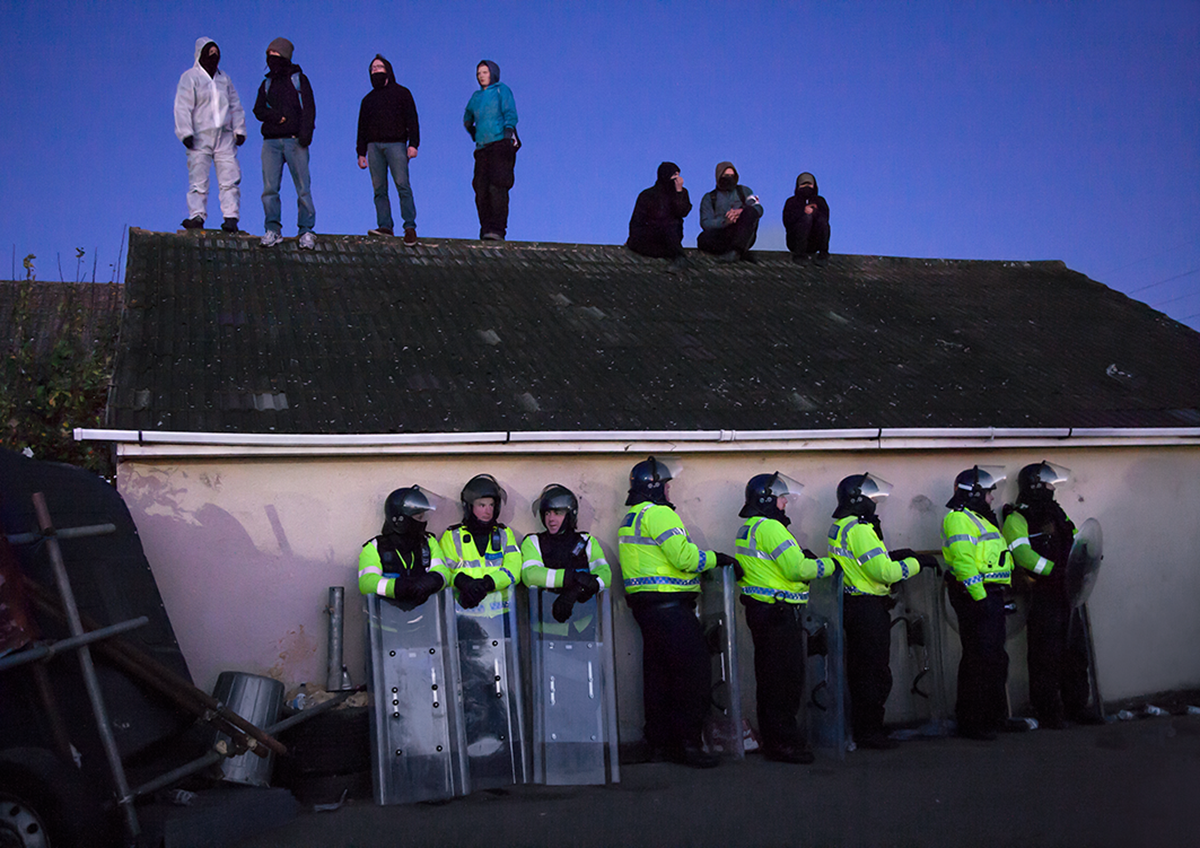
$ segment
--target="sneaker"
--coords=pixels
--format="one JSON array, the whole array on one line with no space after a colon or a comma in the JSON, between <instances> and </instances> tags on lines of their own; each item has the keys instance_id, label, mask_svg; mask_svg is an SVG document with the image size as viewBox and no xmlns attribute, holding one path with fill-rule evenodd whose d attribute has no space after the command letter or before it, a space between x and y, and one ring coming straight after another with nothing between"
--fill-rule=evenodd
<instances>
[{"instance_id":1,"label":"sneaker","mask_svg":"<svg viewBox=\"0 0 1200 848\"><path fill-rule=\"evenodd\" d=\"M829 254L826 252L818 252L814 258L814 264L819 267L825 267L829 261Z\"/></svg>"},{"instance_id":2,"label":"sneaker","mask_svg":"<svg viewBox=\"0 0 1200 848\"><path fill-rule=\"evenodd\" d=\"M727 263L737 262L740 256L737 250L730 250L717 256L716 258L718 262Z\"/></svg>"},{"instance_id":3,"label":"sneaker","mask_svg":"<svg viewBox=\"0 0 1200 848\"><path fill-rule=\"evenodd\" d=\"M261 238L260 241L260 246L266 248L272 247L282 242L283 240L282 234L276 231L267 230Z\"/></svg>"},{"instance_id":4,"label":"sneaker","mask_svg":"<svg viewBox=\"0 0 1200 848\"><path fill-rule=\"evenodd\" d=\"M403 240L406 246L415 246L418 242L417 236L415 228L408 227L410 228L405 228Z\"/></svg>"},{"instance_id":5,"label":"sneaker","mask_svg":"<svg viewBox=\"0 0 1200 848\"><path fill-rule=\"evenodd\" d=\"M389 227L378 227L368 231L368 236L393 236L394 234L393 229Z\"/></svg>"},{"instance_id":6,"label":"sneaker","mask_svg":"<svg viewBox=\"0 0 1200 848\"><path fill-rule=\"evenodd\" d=\"M495 232L490 231L482 234L481 236L481 240L490 241L503 241L505 237Z\"/></svg>"},{"instance_id":7,"label":"sneaker","mask_svg":"<svg viewBox=\"0 0 1200 848\"><path fill-rule=\"evenodd\" d=\"M299 240L299 248L310 250L315 249L316 241L315 236L310 230L300 235Z\"/></svg>"},{"instance_id":8,"label":"sneaker","mask_svg":"<svg viewBox=\"0 0 1200 848\"><path fill-rule=\"evenodd\" d=\"M799 252L791 254L791 261L798 266L806 266L808 263L808 254L804 252Z\"/></svg>"},{"instance_id":9,"label":"sneaker","mask_svg":"<svg viewBox=\"0 0 1200 848\"><path fill-rule=\"evenodd\" d=\"M186 229L203 229L205 221L203 218L197 216L185 220L181 222L181 226Z\"/></svg>"},{"instance_id":10,"label":"sneaker","mask_svg":"<svg viewBox=\"0 0 1200 848\"><path fill-rule=\"evenodd\" d=\"M222 230L228 233L237 233L239 230L239 218L225 218L221 226Z\"/></svg>"}]
</instances>

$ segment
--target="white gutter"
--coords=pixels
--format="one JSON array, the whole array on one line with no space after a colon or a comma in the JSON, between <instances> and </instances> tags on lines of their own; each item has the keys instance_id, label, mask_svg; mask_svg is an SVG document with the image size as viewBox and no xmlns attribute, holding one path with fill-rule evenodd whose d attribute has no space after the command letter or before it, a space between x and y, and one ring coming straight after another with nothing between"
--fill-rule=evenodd
<instances>
[{"instance_id":1,"label":"white gutter","mask_svg":"<svg viewBox=\"0 0 1200 848\"><path fill-rule=\"evenodd\" d=\"M827 430L591 431L505 431L466 433L372 434L345 435L216 433L140 430L74 429L75 440L115 442L119 458L146 457L178 457L359 456L415 454L468 454L682 452L728 452L865 450L998 449L1069 446L1073 447L1200 446L1200 427L1171 428L879 428Z\"/></svg>"}]
</instances>

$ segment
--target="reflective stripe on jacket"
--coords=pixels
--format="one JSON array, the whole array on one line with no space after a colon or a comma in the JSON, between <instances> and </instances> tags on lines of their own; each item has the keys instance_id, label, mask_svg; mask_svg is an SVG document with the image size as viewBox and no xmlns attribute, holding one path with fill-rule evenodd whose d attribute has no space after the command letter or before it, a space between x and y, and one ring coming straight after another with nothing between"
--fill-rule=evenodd
<instances>
[{"instance_id":1,"label":"reflective stripe on jacket","mask_svg":"<svg viewBox=\"0 0 1200 848\"><path fill-rule=\"evenodd\" d=\"M744 572L743 579L738 581L742 593L760 602L803 604L808 602L809 581L832 575L834 568L832 560L828 558L809 559L786 527L778 520L761 516L754 516L747 519L738 531L735 541L735 555Z\"/></svg>"},{"instance_id":2,"label":"reflective stripe on jacket","mask_svg":"<svg viewBox=\"0 0 1200 848\"><path fill-rule=\"evenodd\" d=\"M644 502L630 507L618 531L619 559L626 593L643 591L666 592L700 592L699 574L716 566L715 552L701 550L690 539L680 518L670 507L650 502Z\"/></svg>"},{"instance_id":3,"label":"reflective stripe on jacket","mask_svg":"<svg viewBox=\"0 0 1200 848\"><path fill-rule=\"evenodd\" d=\"M974 599L981 600L986 597L986 584L1009 584L1011 580L1011 567L1007 550L999 530L988 520L965 507L949 511L943 522L943 557L957 579Z\"/></svg>"},{"instance_id":4,"label":"reflective stripe on jacket","mask_svg":"<svg viewBox=\"0 0 1200 848\"><path fill-rule=\"evenodd\" d=\"M394 598L396 578L400 576L398 571L385 571L378 547L378 536L365 544L359 554L358 579L359 591L363 594L376 594L381 596ZM426 539L430 553L429 572L441 575L447 586L450 582L450 575L437 539L428 533ZM398 563L411 570L415 564Z\"/></svg>"},{"instance_id":5,"label":"reflective stripe on jacket","mask_svg":"<svg viewBox=\"0 0 1200 848\"><path fill-rule=\"evenodd\" d=\"M898 561L892 560L873 525L855 516L844 516L831 526L828 534L829 552L838 565L842 568L844 576L844 589L847 594L865 594L881 596L888 594L893 583L915 576L920 570L920 565L914 556Z\"/></svg>"},{"instance_id":6,"label":"reflective stripe on jacket","mask_svg":"<svg viewBox=\"0 0 1200 848\"><path fill-rule=\"evenodd\" d=\"M1019 512L1015 510L1008 515L1003 524L1003 534L1015 562L1019 566L1039 575L1049 575L1056 564L1037 552L1031 544L1027 518Z\"/></svg>"},{"instance_id":7,"label":"reflective stripe on jacket","mask_svg":"<svg viewBox=\"0 0 1200 848\"><path fill-rule=\"evenodd\" d=\"M521 545L523 563L519 582L525 585L549 588L562 588L566 569L547 568L542 556L538 534L527 535ZM579 535L586 540L586 553L590 572L599 579L602 588L611 587L611 570L600 545L590 534L580 531Z\"/></svg>"},{"instance_id":8,"label":"reflective stripe on jacket","mask_svg":"<svg viewBox=\"0 0 1200 848\"><path fill-rule=\"evenodd\" d=\"M460 524L448 528L442 536L441 545L452 578L462 570L472 578L492 576L496 592L518 582L521 569L521 555L512 529L503 525L495 525L501 534L502 544L500 550L495 547L493 538L489 537L483 557L479 552L475 541L466 527Z\"/></svg>"}]
</instances>

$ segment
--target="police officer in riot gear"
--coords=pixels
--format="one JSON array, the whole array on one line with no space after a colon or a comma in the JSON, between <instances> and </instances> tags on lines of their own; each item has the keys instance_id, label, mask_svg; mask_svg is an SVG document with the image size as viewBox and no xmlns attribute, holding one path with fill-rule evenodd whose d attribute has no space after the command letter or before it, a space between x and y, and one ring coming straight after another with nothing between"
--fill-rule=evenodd
<instances>
[{"instance_id":1,"label":"police officer in riot gear","mask_svg":"<svg viewBox=\"0 0 1200 848\"><path fill-rule=\"evenodd\" d=\"M520 554L513 531L497 520L506 495L493 476L481 473L472 478L462 490L463 522L447 529L441 539L442 548L450 564L459 604L466 609L476 608L489 593L506 588L519 580L521 561Z\"/></svg>"},{"instance_id":2,"label":"police officer in riot gear","mask_svg":"<svg viewBox=\"0 0 1200 848\"><path fill-rule=\"evenodd\" d=\"M893 487L881 479L867 473L845 477L837 487L838 504L828 536L830 554L844 573L843 625L846 638L846 676L851 705L851 726L856 745L861 748L886 749L897 745L883 730L885 705L891 690L889 594L893 583L915 576L920 569L934 564L931 557L919 557L910 550L897 550L889 554L883 542L881 524L876 512L876 502L887 497Z\"/></svg>"},{"instance_id":3,"label":"police officer in riot gear","mask_svg":"<svg viewBox=\"0 0 1200 848\"><path fill-rule=\"evenodd\" d=\"M1006 636L1004 591L1011 581L1011 558L997 526L998 521L992 507L996 487L1005 477L1002 469L976 466L957 475L953 496L946 504L950 511L943 520L943 557L949 569L946 576L950 602L958 618L962 655L958 671L956 716L958 735L971 739L992 740L1007 718L1006 682L1009 659L1005 647Z\"/></svg>"},{"instance_id":4,"label":"police officer in riot gear","mask_svg":"<svg viewBox=\"0 0 1200 848\"><path fill-rule=\"evenodd\" d=\"M701 573L717 567L735 564L733 556L700 549L692 541L669 500L669 484L676 474L666 463L651 456L632 467L629 480L628 511L618 531L619 555L627 601L643 635L643 687L646 741L653 751L672 761L700 768L717 766L720 758L702 748L702 730L711 699L712 671L708 649L696 609Z\"/></svg>"},{"instance_id":5,"label":"police officer in riot gear","mask_svg":"<svg viewBox=\"0 0 1200 848\"><path fill-rule=\"evenodd\" d=\"M1026 466L1018 473L1018 502L1004 507L1003 533L1029 594L1027 629L1027 657L1031 704L1042 726L1054 729L1064 728L1066 719L1080 723L1097 723L1101 718L1089 709L1088 654L1083 627L1070 628L1073 612L1065 578L1066 566L1077 528L1054 498L1055 486L1067 482L1068 470L1044 461Z\"/></svg>"},{"instance_id":6,"label":"police officer in riot gear","mask_svg":"<svg viewBox=\"0 0 1200 848\"><path fill-rule=\"evenodd\" d=\"M756 475L746 484L744 505L738 515L747 520L737 532L735 555L743 571L738 580L747 623L753 637L758 725L766 759L790 763L812 763L814 756L802 734L796 716L802 706L806 660L803 638L803 617L808 599L810 580L830 576L835 568L831 559L818 557L800 547L788 528L791 522L785 511L787 504L798 497L804 486L778 472Z\"/></svg>"},{"instance_id":7,"label":"police officer in riot gear","mask_svg":"<svg viewBox=\"0 0 1200 848\"><path fill-rule=\"evenodd\" d=\"M522 564L521 582L526 585L546 588L559 593L552 607L553 617L561 624L570 618L574 604L588 601L601 589L611 584L611 571L600 545L588 533L577 530L578 501L573 492L560 484L549 484L534 502L533 510L546 529L542 532L526 536L522 544Z\"/></svg>"},{"instance_id":8,"label":"police officer in riot gear","mask_svg":"<svg viewBox=\"0 0 1200 848\"><path fill-rule=\"evenodd\" d=\"M440 547L435 537L427 531L426 515L436 509L425 491L416 485L392 491L385 500L385 521L380 534L364 544L359 557L358 578L360 593L375 594L418 606L448 583L449 575Z\"/></svg>"}]
</instances>

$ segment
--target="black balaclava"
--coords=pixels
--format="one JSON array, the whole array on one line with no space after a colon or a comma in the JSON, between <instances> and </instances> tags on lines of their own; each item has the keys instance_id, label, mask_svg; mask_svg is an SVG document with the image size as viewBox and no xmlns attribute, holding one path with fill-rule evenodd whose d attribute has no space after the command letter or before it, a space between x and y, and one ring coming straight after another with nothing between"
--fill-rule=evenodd
<instances>
[{"instance_id":1,"label":"black balaclava","mask_svg":"<svg viewBox=\"0 0 1200 848\"><path fill-rule=\"evenodd\" d=\"M738 184L738 172L731 162L725 161L718 164L715 171L716 183L717 188L722 191L731 191L735 189ZM730 168L734 172L732 176L725 176L723 172Z\"/></svg>"},{"instance_id":2,"label":"black balaclava","mask_svg":"<svg viewBox=\"0 0 1200 848\"><path fill-rule=\"evenodd\" d=\"M383 88L390 82L395 82L393 69L389 61L380 54L376 54L372 60L371 65L377 60L383 63L386 71L380 72L371 72L370 76L373 89L379 89Z\"/></svg>"},{"instance_id":3,"label":"black balaclava","mask_svg":"<svg viewBox=\"0 0 1200 848\"><path fill-rule=\"evenodd\" d=\"M276 76L283 76L287 74L291 67L291 61L281 56L267 55L267 64L271 75Z\"/></svg>"},{"instance_id":4,"label":"black balaclava","mask_svg":"<svg viewBox=\"0 0 1200 848\"><path fill-rule=\"evenodd\" d=\"M409 516L400 515L394 522L385 520L380 536L385 550L393 550L400 556L403 566L423 571L422 558L423 546L425 542L427 523L418 521Z\"/></svg>"},{"instance_id":5,"label":"black balaclava","mask_svg":"<svg viewBox=\"0 0 1200 848\"><path fill-rule=\"evenodd\" d=\"M200 65L210 77L215 78L218 69L218 65L220 57L219 48L215 42L208 42L201 50L198 62ZM210 55L210 48L212 52Z\"/></svg>"},{"instance_id":6,"label":"black balaclava","mask_svg":"<svg viewBox=\"0 0 1200 848\"><path fill-rule=\"evenodd\" d=\"M799 198L804 201L806 205L815 201L819 193L815 177L810 172L803 172L797 178L794 194ZM806 182L811 182L811 185L801 185Z\"/></svg>"},{"instance_id":7,"label":"black balaclava","mask_svg":"<svg viewBox=\"0 0 1200 848\"><path fill-rule=\"evenodd\" d=\"M969 491L956 488L953 497L947 502L946 506L951 509L957 509L961 507L965 507L988 520L994 525L999 526L997 517L993 509L986 501L987 490L973 489Z\"/></svg>"},{"instance_id":8,"label":"black balaclava","mask_svg":"<svg viewBox=\"0 0 1200 848\"><path fill-rule=\"evenodd\" d=\"M656 185L674 191L675 189L673 178L675 174L680 172L679 166L673 162L665 161L658 166L657 174Z\"/></svg>"}]
</instances>

